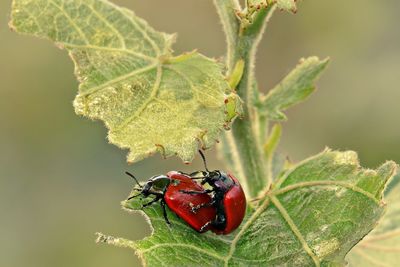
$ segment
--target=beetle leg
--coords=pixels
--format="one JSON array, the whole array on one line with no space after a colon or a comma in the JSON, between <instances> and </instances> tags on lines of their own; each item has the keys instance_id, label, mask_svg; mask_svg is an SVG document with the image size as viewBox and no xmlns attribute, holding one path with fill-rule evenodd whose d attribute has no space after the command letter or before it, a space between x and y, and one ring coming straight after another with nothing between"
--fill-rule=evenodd
<instances>
[{"instance_id":1,"label":"beetle leg","mask_svg":"<svg viewBox=\"0 0 400 267\"><path fill-rule=\"evenodd\" d=\"M158 196L156 196L153 200L147 203L142 205L142 208L144 208L151 205L156 202L160 200L160 197Z\"/></svg>"},{"instance_id":2,"label":"beetle leg","mask_svg":"<svg viewBox=\"0 0 400 267\"><path fill-rule=\"evenodd\" d=\"M206 194L210 193L214 191L213 189L208 189L206 190L201 191L187 190L179 190L179 192L192 195L201 194Z\"/></svg>"},{"instance_id":3,"label":"beetle leg","mask_svg":"<svg viewBox=\"0 0 400 267\"><path fill-rule=\"evenodd\" d=\"M172 224L169 222L169 221L166 210L166 205L164 200L161 201L161 206L163 210L163 215L165 220L168 225Z\"/></svg>"},{"instance_id":4,"label":"beetle leg","mask_svg":"<svg viewBox=\"0 0 400 267\"><path fill-rule=\"evenodd\" d=\"M198 210L204 207L210 207L215 205L216 201L214 200L212 201L207 203L203 203L196 206L193 206L191 209L191 210L193 213L197 213Z\"/></svg>"},{"instance_id":5,"label":"beetle leg","mask_svg":"<svg viewBox=\"0 0 400 267\"><path fill-rule=\"evenodd\" d=\"M200 229L199 232L204 232L205 229L210 226L213 222L214 221L209 221L203 225Z\"/></svg>"},{"instance_id":6,"label":"beetle leg","mask_svg":"<svg viewBox=\"0 0 400 267\"><path fill-rule=\"evenodd\" d=\"M212 226L217 229L224 229L224 228L226 225L225 216L218 218L218 215L217 218L211 221L209 221L200 228L200 232L203 232L208 226Z\"/></svg>"},{"instance_id":7,"label":"beetle leg","mask_svg":"<svg viewBox=\"0 0 400 267\"><path fill-rule=\"evenodd\" d=\"M137 194L139 195L133 195L127 198L127 200L130 200L139 196L141 196L141 194Z\"/></svg>"},{"instance_id":8,"label":"beetle leg","mask_svg":"<svg viewBox=\"0 0 400 267\"><path fill-rule=\"evenodd\" d=\"M201 174L199 175L204 176L203 172L201 171L196 171L189 174L189 175L193 180L193 178L197 178L196 175L197 175Z\"/></svg>"}]
</instances>

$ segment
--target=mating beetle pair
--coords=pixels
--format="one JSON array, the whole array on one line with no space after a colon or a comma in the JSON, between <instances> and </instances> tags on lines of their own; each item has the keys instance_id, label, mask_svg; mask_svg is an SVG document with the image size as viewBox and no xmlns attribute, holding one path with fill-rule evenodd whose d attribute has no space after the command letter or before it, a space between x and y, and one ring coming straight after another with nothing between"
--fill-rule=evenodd
<instances>
[{"instance_id":1,"label":"mating beetle pair","mask_svg":"<svg viewBox=\"0 0 400 267\"><path fill-rule=\"evenodd\" d=\"M231 175L218 170L209 171L203 153L199 151L204 163L205 171L198 171L190 174L186 174L182 172L172 171L164 175L158 175L152 177L142 186L133 175L127 172L126 173L132 177L140 187L133 189L140 192L139 194L129 197L128 200L140 196L147 197L151 195L155 198L148 203L143 204L143 208L160 201L166 223L170 224L167 215L166 206L175 213L195 230L201 233L205 232L209 230L217 234L228 234L237 228L241 223L244 217L246 208L246 198L241 186L236 178ZM212 189L206 189L202 186L207 185ZM200 184L194 180L201 180Z\"/></svg>"}]
</instances>

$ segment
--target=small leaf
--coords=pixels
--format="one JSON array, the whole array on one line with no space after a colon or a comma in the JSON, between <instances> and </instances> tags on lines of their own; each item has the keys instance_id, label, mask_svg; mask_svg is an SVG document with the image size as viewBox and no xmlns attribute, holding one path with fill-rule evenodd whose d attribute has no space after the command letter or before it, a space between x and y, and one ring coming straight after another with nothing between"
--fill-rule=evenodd
<instances>
[{"instance_id":1,"label":"small leaf","mask_svg":"<svg viewBox=\"0 0 400 267\"><path fill-rule=\"evenodd\" d=\"M270 5L275 4L276 4L279 9L291 12L296 12L297 10L296 4L296 0L247 0L247 9L249 10L253 10L253 9L257 10L261 8L264 8Z\"/></svg>"},{"instance_id":2,"label":"small leaf","mask_svg":"<svg viewBox=\"0 0 400 267\"><path fill-rule=\"evenodd\" d=\"M392 183L395 186L389 191L385 200L387 201L387 211L383 218L375 229L358 244L354 247L346 258L350 266L361 266L365 267L382 266L398 266L400 259L400 182L400 174L393 179Z\"/></svg>"},{"instance_id":3,"label":"small leaf","mask_svg":"<svg viewBox=\"0 0 400 267\"><path fill-rule=\"evenodd\" d=\"M80 82L79 93L74 102L76 113L90 118L103 120L109 130L109 141L123 148L131 149L127 159L133 163L159 150L166 156L177 154L185 161L190 161L196 153L199 143L204 147L209 147L215 143L225 122L225 92L230 91L229 86L222 73L221 66L214 60L195 52L173 57L170 51L175 36L156 31L143 20L127 9L121 8L105 0L71 0L67 1L57 0L14 0L10 26L18 32L49 39L68 51L75 64L75 72Z\"/></svg>"},{"instance_id":4,"label":"small leaf","mask_svg":"<svg viewBox=\"0 0 400 267\"><path fill-rule=\"evenodd\" d=\"M266 161L267 169L267 173L269 180L275 180L283 168L283 165L284 161L281 161L281 157L278 153L274 153L280 141L281 136L282 132L282 126L278 123L272 127L271 132L269 136L264 145L264 153Z\"/></svg>"},{"instance_id":5,"label":"small leaf","mask_svg":"<svg viewBox=\"0 0 400 267\"><path fill-rule=\"evenodd\" d=\"M100 241L120 246L127 246L133 248L147 266L314 266L327 266L331 264L343 264L346 253L376 225L384 209L381 199L386 181L391 178L396 168L396 163L387 162L375 171L362 169L354 152L334 152L328 150L299 164L286 173L261 199L255 209L250 209L240 229L227 236L218 236L211 233L199 234L190 228L180 219L168 212L172 224L169 228L163 220L161 208L157 205L143 209L153 228L153 235L140 241L130 241L100 235ZM123 202L124 207L129 210L139 210L142 203L139 199Z\"/></svg>"},{"instance_id":6,"label":"small leaf","mask_svg":"<svg viewBox=\"0 0 400 267\"><path fill-rule=\"evenodd\" d=\"M297 11L296 0L247 0L247 8L249 11L258 10L262 8L265 8L275 3L278 9L294 13Z\"/></svg>"},{"instance_id":7,"label":"small leaf","mask_svg":"<svg viewBox=\"0 0 400 267\"><path fill-rule=\"evenodd\" d=\"M245 64L244 60L238 60L235 64L233 71L228 80L229 85L231 89L235 89L241 80L243 73L245 65Z\"/></svg>"},{"instance_id":8,"label":"small leaf","mask_svg":"<svg viewBox=\"0 0 400 267\"><path fill-rule=\"evenodd\" d=\"M297 8L295 0L246 0L246 7L242 10L236 10L236 15L240 21L242 29L246 29L250 25L256 20L256 16L261 13L267 9L272 9L273 11L276 7L281 10L290 12L295 13L297 12Z\"/></svg>"},{"instance_id":9,"label":"small leaf","mask_svg":"<svg viewBox=\"0 0 400 267\"><path fill-rule=\"evenodd\" d=\"M225 100L226 110L226 115L225 120L227 123L226 127L227 126L237 117L242 115L243 113L242 105L242 101L238 95L233 92L226 96Z\"/></svg>"},{"instance_id":10,"label":"small leaf","mask_svg":"<svg viewBox=\"0 0 400 267\"><path fill-rule=\"evenodd\" d=\"M314 84L318 77L328 64L329 60L327 59L321 61L316 57L311 57L306 59L302 59L297 67L286 76L276 87L269 91L267 95L261 99L259 103L256 103L261 113L266 115L269 119L277 121L282 121L287 119L283 111L292 106L304 100L316 89Z\"/></svg>"},{"instance_id":11,"label":"small leaf","mask_svg":"<svg viewBox=\"0 0 400 267\"><path fill-rule=\"evenodd\" d=\"M296 0L276 0L277 5L278 9L279 9L295 13L297 12Z\"/></svg>"},{"instance_id":12,"label":"small leaf","mask_svg":"<svg viewBox=\"0 0 400 267\"><path fill-rule=\"evenodd\" d=\"M280 141L282 133L282 128L281 124L277 123L272 127L271 132L267 140L264 145L264 152L266 157L271 159Z\"/></svg>"}]
</instances>

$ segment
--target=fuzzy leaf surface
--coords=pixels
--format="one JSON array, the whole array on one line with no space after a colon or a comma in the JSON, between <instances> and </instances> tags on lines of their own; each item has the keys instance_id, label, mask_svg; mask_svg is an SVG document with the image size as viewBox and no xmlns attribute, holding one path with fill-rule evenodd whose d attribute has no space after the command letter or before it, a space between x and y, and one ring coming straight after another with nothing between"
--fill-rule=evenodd
<instances>
[{"instance_id":1,"label":"fuzzy leaf surface","mask_svg":"<svg viewBox=\"0 0 400 267\"><path fill-rule=\"evenodd\" d=\"M253 10L252 9L264 8L272 4L276 4L278 9L279 9L291 12L296 12L297 10L296 1L294 0L247 0L247 4L248 2L247 9Z\"/></svg>"},{"instance_id":2,"label":"fuzzy leaf surface","mask_svg":"<svg viewBox=\"0 0 400 267\"><path fill-rule=\"evenodd\" d=\"M400 179L400 175L397 175L392 182L396 185L386 194L385 192L385 200L387 203L387 211L383 218L379 223L379 225L358 244L353 248L346 258L349 263L349 266L361 266L365 267L386 266L394 267L399 265L400 259Z\"/></svg>"},{"instance_id":3,"label":"fuzzy leaf surface","mask_svg":"<svg viewBox=\"0 0 400 267\"><path fill-rule=\"evenodd\" d=\"M228 236L218 236L210 233L198 234L173 214L168 213L172 226L168 227L164 221L159 204L143 209L154 231L151 236L139 241L132 241L100 235L99 241L121 246L133 248L147 266L220 266L326 266L330 264L344 264L344 258L349 250L374 227L381 216L384 209L381 199L385 183L394 173L397 164L389 161L375 171L362 169L354 152L336 152L328 150L299 164L287 172L268 193L264 194L254 209L249 209L245 219L240 228ZM137 211L149 198L142 201L137 198L123 203L124 208Z\"/></svg>"},{"instance_id":4,"label":"fuzzy leaf surface","mask_svg":"<svg viewBox=\"0 0 400 267\"><path fill-rule=\"evenodd\" d=\"M277 7L282 10L293 12L295 12L297 11L296 0L276 0Z\"/></svg>"},{"instance_id":5,"label":"fuzzy leaf surface","mask_svg":"<svg viewBox=\"0 0 400 267\"><path fill-rule=\"evenodd\" d=\"M310 94L314 92L316 88L314 84L322 72L326 67L329 61L328 59L320 60L316 57L311 57L306 59L302 59L296 68L289 73L279 84L269 91L267 95L261 98L260 102L257 105L261 113L266 115L270 120L283 121L287 119L283 111L294 105L304 101Z\"/></svg>"},{"instance_id":6,"label":"fuzzy leaf surface","mask_svg":"<svg viewBox=\"0 0 400 267\"><path fill-rule=\"evenodd\" d=\"M19 32L51 40L58 46L67 50L75 64L75 73L80 82L78 94L74 102L76 113L97 120L103 120L109 131L109 140L120 147L129 149L128 161L137 161L159 150L166 156L177 154L185 161L192 160L200 143L204 147L209 147L214 144L225 122L224 94L230 89L222 73L221 66L214 60L195 52L173 57L171 48L175 36L156 31L143 20L127 9L119 7L105 0L13 0L11 28Z\"/></svg>"}]
</instances>

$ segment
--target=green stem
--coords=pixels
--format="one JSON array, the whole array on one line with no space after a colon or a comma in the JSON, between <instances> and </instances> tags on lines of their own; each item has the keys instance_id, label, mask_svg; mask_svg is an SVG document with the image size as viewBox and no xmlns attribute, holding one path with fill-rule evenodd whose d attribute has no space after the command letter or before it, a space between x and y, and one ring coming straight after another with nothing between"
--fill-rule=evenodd
<instances>
[{"instance_id":1,"label":"green stem","mask_svg":"<svg viewBox=\"0 0 400 267\"><path fill-rule=\"evenodd\" d=\"M242 78L236 89L238 94L244 102L243 107L243 118L235 121L231 132L227 132L222 140L226 154L231 162L231 166L239 177L246 192L251 197L256 197L260 191L270 184L261 144L255 130L255 111L253 105L254 87L255 82L254 67L256 50L260 41L268 20L273 12L275 6L270 6L269 8L259 11L254 19L253 23L246 28L241 28L240 22L235 15L235 11L238 7L238 2L235 0L214 0L214 3L220 16L227 38L227 65L228 69L227 76L230 76L237 61L243 60L245 64Z\"/></svg>"},{"instance_id":2,"label":"green stem","mask_svg":"<svg viewBox=\"0 0 400 267\"><path fill-rule=\"evenodd\" d=\"M240 6L238 0L214 0L214 4L216 8L222 24L225 33L227 46L227 52L226 56L227 64L230 73L233 70L235 63L236 63L232 57L237 43L237 36L239 32L240 27L240 23L235 14L235 11L240 9Z\"/></svg>"}]
</instances>

